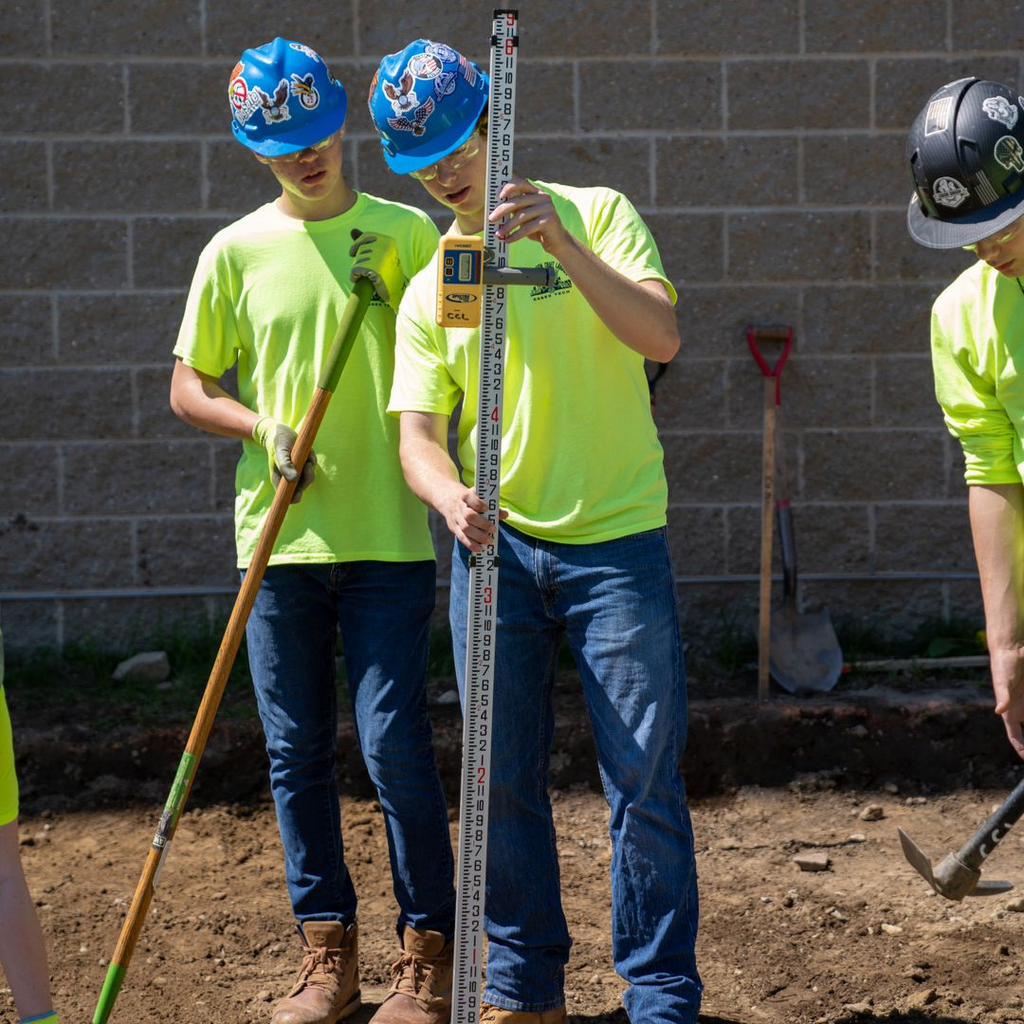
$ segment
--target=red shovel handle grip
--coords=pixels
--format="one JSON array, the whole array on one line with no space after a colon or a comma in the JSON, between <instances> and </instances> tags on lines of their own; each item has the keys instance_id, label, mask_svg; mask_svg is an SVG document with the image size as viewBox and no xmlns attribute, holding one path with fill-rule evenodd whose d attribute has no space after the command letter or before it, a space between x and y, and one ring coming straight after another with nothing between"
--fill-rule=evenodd
<instances>
[{"instance_id":1,"label":"red shovel handle grip","mask_svg":"<svg viewBox=\"0 0 1024 1024\"><path fill-rule=\"evenodd\" d=\"M793 340L793 327L757 327L750 324L747 328L747 342L753 356L764 376L776 379L775 405L780 405L780 381L782 369L789 354ZM773 340L784 342L782 351L774 364L770 364L758 347L758 339Z\"/></svg>"}]
</instances>

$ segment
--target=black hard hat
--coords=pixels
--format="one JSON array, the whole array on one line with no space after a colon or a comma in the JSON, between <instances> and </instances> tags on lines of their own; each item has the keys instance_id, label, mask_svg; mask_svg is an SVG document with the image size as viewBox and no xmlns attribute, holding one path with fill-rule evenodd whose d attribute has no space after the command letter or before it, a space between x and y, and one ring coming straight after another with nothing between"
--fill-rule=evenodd
<instances>
[{"instance_id":1,"label":"black hard hat","mask_svg":"<svg viewBox=\"0 0 1024 1024\"><path fill-rule=\"evenodd\" d=\"M1000 231L1024 214L1024 98L1005 85L972 77L954 81L933 93L913 124L907 143L907 157L915 190L908 211L908 229L915 241L929 248L951 248L972 244Z\"/></svg>"}]
</instances>

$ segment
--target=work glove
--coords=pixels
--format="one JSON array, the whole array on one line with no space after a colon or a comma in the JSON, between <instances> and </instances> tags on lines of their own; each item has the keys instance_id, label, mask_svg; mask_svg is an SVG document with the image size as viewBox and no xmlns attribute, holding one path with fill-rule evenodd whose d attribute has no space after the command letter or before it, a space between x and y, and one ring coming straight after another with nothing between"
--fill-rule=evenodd
<instances>
[{"instance_id":1,"label":"work glove","mask_svg":"<svg viewBox=\"0 0 1024 1024\"><path fill-rule=\"evenodd\" d=\"M266 414L259 418L253 428L252 437L268 451L272 483L275 490L282 475L289 483L297 478L298 482L291 500L292 504L298 503L304 490L312 483L315 475L316 456L312 450L300 474L292 462L291 453L297 438L297 433L290 427L277 421Z\"/></svg>"},{"instance_id":2,"label":"work glove","mask_svg":"<svg viewBox=\"0 0 1024 1024\"><path fill-rule=\"evenodd\" d=\"M369 279L380 298L389 304L396 313L406 284L402 271L395 242L391 236L377 233L363 233L354 228L351 232L354 242L348 253L356 259L350 271L350 277L354 281L361 277Z\"/></svg>"}]
</instances>

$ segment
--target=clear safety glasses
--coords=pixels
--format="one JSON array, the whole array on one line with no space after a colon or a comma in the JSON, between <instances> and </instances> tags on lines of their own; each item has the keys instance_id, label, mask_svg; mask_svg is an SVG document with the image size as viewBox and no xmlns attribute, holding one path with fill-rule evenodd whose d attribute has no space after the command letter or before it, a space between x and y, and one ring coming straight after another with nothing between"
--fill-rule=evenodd
<instances>
[{"instance_id":1,"label":"clear safety glasses","mask_svg":"<svg viewBox=\"0 0 1024 1024\"><path fill-rule=\"evenodd\" d=\"M462 145L437 162L423 169L410 172L410 176L420 181L429 181L436 178L442 165L451 172L458 170L476 156L481 146L481 135L478 130Z\"/></svg>"},{"instance_id":2,"label":"clear safety glasses","mask_svg":"<svg viewBox=\"0 0 1024 1024\"><path fill-rule=\"evenodd\" d=\"M269 157L265 158L269 163L276 164L284 164L296 162L305 154L311 152L318 153L329 147L336 140L337 132L332 134L312 145L303 149L277 157Z\"/></svg>"},{"instance_id":3,"label":"clear safety glasses","mask_svg":"<svg viewBox=\"0 0 1024 1024\"><path fill-rule=\"evenodd\" d=\"M1011 241L1021 230L1024 225L1024 218L1020 218L1013 223L1007 232L997 237L991 236L975 243L960 247L966 251L977 252L978 245L985 244L1003 245Z\"/></svg>"}]
</instances>

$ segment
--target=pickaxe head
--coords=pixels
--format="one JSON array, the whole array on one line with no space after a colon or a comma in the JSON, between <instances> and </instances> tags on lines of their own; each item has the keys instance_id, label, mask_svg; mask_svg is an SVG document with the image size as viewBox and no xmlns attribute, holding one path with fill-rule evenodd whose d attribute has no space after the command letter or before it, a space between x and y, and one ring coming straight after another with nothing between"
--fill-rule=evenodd
<instances>
[{"instance_id":1,"label":"pickaxe head","mask_svg":"<svg viewBox=\"0 0 1024 1024\"><path fill-rule=\"evenodd\" d=\"M939 895L958 902L967 896L987 896L1000 894L1013 888L1013 884L1005 880L981 881L981 872L967 865L954 853L948 854L934 869L926 855L902 829L898 828L902 849L907 860Z\"/></svg>"}]
</instances>

